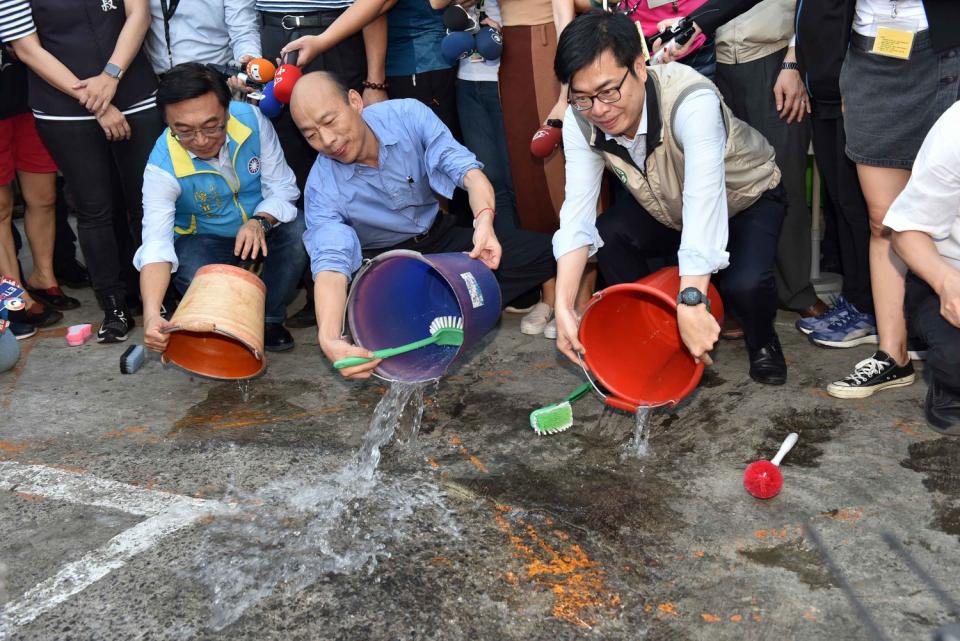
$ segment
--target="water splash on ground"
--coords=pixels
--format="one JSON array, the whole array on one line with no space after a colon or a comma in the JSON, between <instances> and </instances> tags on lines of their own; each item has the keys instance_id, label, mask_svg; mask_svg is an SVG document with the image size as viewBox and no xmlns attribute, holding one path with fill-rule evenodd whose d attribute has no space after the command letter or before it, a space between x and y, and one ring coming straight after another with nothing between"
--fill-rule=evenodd
<instances>
[{"instance_id":1,"label":"water splash on ground","mask_svg":"<svg viewBox=\"0 0 960 641\"><path fill-rule=\"evenodd\" d=\"M249 391L250 381L247 379L241 379L236 381L241 397L243 403L247 403L249 399Z\"/></svg>"},{"instance_id":2,"label":"water splash on ground","mask_svg":"<svg viewBox=\"0 0 960 641\"><path fill-rule=\"evenodd\" d=\"M207 525L205 539L196 552L188 574L213 592L211 627L217 631L236 621L247 609L275 592L294 594L327 574L349 574L365 569L371 572L380 558L389 557L388 546L423 534L415 521L436 522L448 536L460 536L440 489L427 471L392 479L377 472L381 451L403 424L406 445L415 444L423 412L424 384L393 384L378 405L361 447L350 462L334 472L308 480L297 474L271 483L249 496L232 495L239 508L232 514Z\"/></svg>"}]
</instances>

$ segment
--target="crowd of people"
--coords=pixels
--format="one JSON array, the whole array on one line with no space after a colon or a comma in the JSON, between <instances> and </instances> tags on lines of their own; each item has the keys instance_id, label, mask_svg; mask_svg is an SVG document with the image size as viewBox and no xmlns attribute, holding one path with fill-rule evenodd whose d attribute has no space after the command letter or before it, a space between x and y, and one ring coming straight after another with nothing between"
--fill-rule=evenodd
<instances>
[{"instance_id":1,"label":"crowd of people","mask_svg":"<svg viewBox=\"0 0 960 641\"><path fill-rule=\"evenodd\" d=\"M9 335L25 339L81 304L60 287L92 286L104 315L95 337L104 344L126 340L141 313L146 346L163 351L171 313L200 267L216 262L254 269L266 285L265 348L277 352L295 346L288 328L317 325L321 350L331 360L372 355L340 334L347 289L363 260L392 249L468 252L496 271L507 312L521 313L520 331L556 340L559 351L576 360L579 315L597 288L638 279L663 265L678 265L677 320L682 341L696 359L707 363L718 339L744 339L750 377L759 384L785 384L788 368L774 323L779 309L799 314L795 325L816 346L838 348L877 343L876 351L826 388L836 398L860 398L916 380L912 359L927 358L927 423L945 433L960 434L960 105L960 3L943 0L268 0L0 0L0 274L23 284L25 309L10 311ZM810 143L827 194L826 256L843 275L843 292L828 306L812 285L807 178ZM265 89L238 72L260 60L297 65L304 74L276 113L256 106ZM468 48L451 57L447 41L451 6L467 13L472 29L490 28L503 56ZM22 242L11 218L16 197L21 199L33 270L22 275L17 256ZM728 310L722 327L710 313L706 290L714 282ZM377 360L341 371L348 378L368 378ZM552 153L532 153L531 138L558 141ZM308 292L305 308L287 314L300 286Z\"/></svg>"}]
</instances>

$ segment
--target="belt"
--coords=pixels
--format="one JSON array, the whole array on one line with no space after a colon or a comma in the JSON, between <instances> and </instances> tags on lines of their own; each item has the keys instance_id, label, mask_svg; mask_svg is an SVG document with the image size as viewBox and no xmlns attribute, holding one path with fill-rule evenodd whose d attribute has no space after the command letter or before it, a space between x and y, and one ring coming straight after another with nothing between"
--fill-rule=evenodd
<instances>
[{"instance_id":1,"label":"belt","mask_svg":"<svg viewBox=\"0 0 960 641\"><path fill-rule=\"evenodd\" d=\"M286 30L293 30L306 27L329 27L343 13L344 9L337 9L297 14L282 14L260 11L259 13L263 26L279 26Z\"/></svg>"}]
</instances>

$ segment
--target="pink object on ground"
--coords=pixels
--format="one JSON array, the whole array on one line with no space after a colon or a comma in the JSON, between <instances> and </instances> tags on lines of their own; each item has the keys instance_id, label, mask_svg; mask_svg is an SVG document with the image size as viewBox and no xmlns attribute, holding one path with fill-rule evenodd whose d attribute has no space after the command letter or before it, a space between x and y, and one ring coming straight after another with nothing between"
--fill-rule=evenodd
<instances>
[{"instance_id":1,"label":"pink object on ground","mask_svg":"<svg viewBox=\"0 0 960 641\"><path fill-rule=\"evenodd\" d=\"M66 336L67 343L72 346L78 346L84 344L92 335L92 328L91 324L73 325L69 327Z\"/></svg>"},{"instance_id":2,"label":"pink object on ground","mask_svg":"<svg viewBox=\"0 0 960 641\"><path fill-rule=\"evenodd\" d=\"M751 463L744 471L743 484L746 490L756 498L767 499L776 496L781 490L783 483L783 478L778 466L782 460L799 439L797 433L791 433L786 438L775 457L770 461L762 460Z\"/></svg>"}]
</instances>

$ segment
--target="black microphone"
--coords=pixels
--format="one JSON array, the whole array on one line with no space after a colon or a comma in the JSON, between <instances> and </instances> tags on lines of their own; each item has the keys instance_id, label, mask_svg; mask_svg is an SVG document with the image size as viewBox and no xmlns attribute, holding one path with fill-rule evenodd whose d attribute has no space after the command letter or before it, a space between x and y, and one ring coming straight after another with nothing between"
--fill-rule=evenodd
<instances>
[{"instance_id":1,"label":"black microphone","mask_svg":"<svg viewBox=\"0 0 960 641\"><path fill-rule=\"evenodd\" d=\"M465 9L459 5L453 4L444 11L443 18L444 23L447 29L451 31L465 31L470 29L472 25L469 15Z\"/></svg>"}]
</instances>

